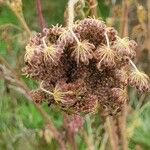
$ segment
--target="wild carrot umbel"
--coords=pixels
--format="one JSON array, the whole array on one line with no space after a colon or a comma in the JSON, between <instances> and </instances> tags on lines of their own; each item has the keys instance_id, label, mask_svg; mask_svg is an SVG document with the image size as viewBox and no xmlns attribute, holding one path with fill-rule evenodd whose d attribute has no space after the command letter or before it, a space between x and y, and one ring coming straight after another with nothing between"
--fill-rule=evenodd
<instances>
[{"instance_id":1,"label":"wild carrot umbel","mask_svg":"<svg viewBox=\"0 0 150 150\"><path fill-rule=\"evenodd\" d=\"M93 18L86 18L76 23L69 22L69 27L62 27L58 25L43 29L42 34L38 34L29 41L30 48L27 45L27 52L25 56L25 61L26 65L24 71L27 75L39 81L40 85L42 85L35 93L35 95L40 95L41 100L38 99L38 102L42 103L42 99L47 99L48 104L58 105L63 110L69 113L78 114L84 114L94 112L99 109L105 114L109 114L113 115L117 114L128 100L128 95L125 90L126 86L131 85L136 87L139 91L144 92L149 90L149 78L143 73L139 72L135 66L132 60L135 56L137 44L133 40L129 40L127 37L122 39L118 36L117 31L113 28L107 27L103 21ZM133 68L131 71L126 69L130 64ZM32 92L33 98L35 98L33 90ZM71 15L72 20L74 19Z\"/></svg>"}]
</instances>

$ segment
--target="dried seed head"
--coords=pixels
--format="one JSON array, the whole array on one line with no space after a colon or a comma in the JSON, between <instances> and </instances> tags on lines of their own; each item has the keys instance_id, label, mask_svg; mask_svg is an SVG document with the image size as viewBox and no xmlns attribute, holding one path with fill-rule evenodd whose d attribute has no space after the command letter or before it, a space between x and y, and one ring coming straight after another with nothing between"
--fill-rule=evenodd
<instances>
[{"instance_id":1,"label":"dried seed head","mask_svg":"<svg viewBox=\"0 0 150 150\"><path fill-rule=\"evenodd\" d=\"M56 102L57 103L62 102L60 103L64 103L68 100L67 96L71 95L74 93L71 91L64 91L64 89L63 89L58 85L60 84L56 85L55 90L54 88L53 95L54 99Z\"/></svg>"},{"instance_id":2,"label":"dried seed head","mask_svg":"<svg viewBox=\"0 0 150 150\"><path fill-rule=\"evenodd\" d=\"M44 59L45 63L47 60L51 60L52 62L56 62L57 53L56 52L56 46L54 45L52 45L48 47L45 47L43 51L44 55Z\"/></svg>"},{"instance_id":3,"label":"dried seed head","mask_svg":"<svg viewBox=\"0 0 150 150\"><path fill-rule=\"evenodd\" d=\"M145 92L149 91L150 87L149 86L149 77L144 73L137 70L136 70L132 71L132 72L129 76L129 80L128 78L129 83L131 86L135 86L139 92Z\"/></svg>"},{"instance_id":4,"label":"dried seed head","mask_svg":"<svg viewBox=\"0 0 150 150\"><path fill-rule=\"evenodd\" d=\"M96 112L98 107L98 103L97 96L89 94L85 96L83 100L79 101L77 101L74 105L69 108L71 111L78 114L79 113L83 113L85 114L90 113L94 113Z\"/></svg>"},{"instance_id":5,"label":"dried seed head","mask_svg":"<svg viewBox=\"0 0 150 150\"><path fill-rule=\"evenodd\" d=\"M82 62L86 64L89 64L89 59L92 59L93 55L93 50L95 47L94 45L90 43L86 40L83 41L78 43L76 43L78 44L73 47L72 48L74 49L71 55L73 57L74 57L77 63L78 65L80 61L81 62Z\"/></svg>"},{"instance_id":6,"label":"dried seed head","mask_svg":"<svg viewBox=\"0 0 150 150\"><path fill-rule=\"evenodd\" d=\"M112 94L114 98L118 103L118 104L122 105L122 104L126 103L126 102L128 99L127 91L124 89L118 88L114 88L110 91L112 91Z\"/></svg>"},{"instance_id":7,"label":"dried seed head","mask_svg":"<svg viewBox=\"0 0 150 150\"><path fill-rule=\"evenodd\" d=\"M120 69L116 69L115 72L115 78L120 81L123 85L127 85L128 81L128 77L127 72L125 69L118 70Z\"/></svg>"},{"instance_id":8,"label":"dried seed head","mask_svg":"<svg viewBox=\"0 0 150 150\"><path fill-rule=\"evenodd\" d=\"M95 58L99 61L97 65L97 66L99 70L101 66L104 65L105 67L114 68L112 67L116 66L115 59L115 54L113 50L107 46L103 45L105 46L102 46L98 47L94 54Z\"/></svg>"},{"instance_id":9,"label":"dried seed head","mask_svg":"<svg viewBox=\"0 0 150 150\"><path fill-rule=\"evenodd\" d=\"M71 28L65 28L57 26L57 25L47 29L44 29L42 33L38 33L32 38L27 46L27 51L25 56L26 66L24 69L25 73L31 77L43 83L43 87L42 92L46 95L47 103L59 106L63 110L71 114L76 113L88 113L93 112L100 106L106 108L101 110L106 113L113 115L119 112L128 98L124 90L127 85L127 80L131 85L135 85L141 92L149 90L148 82L148 78L145 74L137 72L136 67L131 60L135 55L135 51L137 44L133 41L126 38L121 39L118 37L115 29L106 27L103 21L97 19L85 18L77 23ZM127 67L131 63L136 72L132 72L129 78Z\"/></svg>"},{"instance_id":10,"label":"dried seed head","mask_svg":"<svg viewBox=\"0 0 150 150\"><path fill-rule=\"evenodd\" d=\"M81 101L83 100L85 96L87 91L85 87L84 82L80 80L78 80L74 83L68 83L68 84L64 81L60 81L56 86L53 92L53 96L55 101L57 102L61 102L61 103L64 108L68 108L68 106L72 106L76 101Z\"/></svg>"},{"instance_id":11,"label":"dried seed head","mask_svg":"<svg viewBox=\"0 0 150 150\"><path fill-rule=\"evenodd\" d=\"M129 38L127 37L120 39L122 38L117 37L116 42L115 40L113 47L115 51L116 49L117 54L122 57L124 56L128 56L130 58L134 58L136 54L135 52L136 44L135 42L129 40Z\"/></svg>"},{"instance_id":12,"label":"dried seed head","mask_svg":"<svg viewBox=\"0 0 150 150\"><path fill-rule=\"evenodd\" d=\"M30 95L34 101L35 103L39 103L39 105L42 101L43 100L46 98L45 94L42 90L38 89L36 90L30 91Z\"/></svg>"}]
</instances>

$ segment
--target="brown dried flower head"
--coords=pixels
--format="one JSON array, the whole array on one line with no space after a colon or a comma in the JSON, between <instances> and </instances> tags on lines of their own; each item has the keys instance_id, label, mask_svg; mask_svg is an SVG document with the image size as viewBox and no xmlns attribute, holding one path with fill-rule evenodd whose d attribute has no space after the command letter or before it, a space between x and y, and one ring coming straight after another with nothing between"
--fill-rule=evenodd
<instances>
[{"instance_id":1,"label":"brown dried flower head","mask_svg":"<svg viewBox=\"0 0 150 150\"><path fill-rule=\"evenodd\" d=\"M112 94L116 101L118 101L118 103L123 104L127 102L128 101L128 97L127 92L125 89L117 88L113 88L112 90Z\"/></svg>"},{"instance_id":2,"label":"brown dried flower head","mask_svg":"<svg viewBox=\"0 0 150 150\"><path fill-rule=\"evenodd\" d=\"M89 59L92 59L93 57L93 50L95 47L94 45L90 43L86 40L80 42L79 43L72 47L74 49L71 55L73 57L74 57L78 65L80 63L78 62L83 62L83 63L88 65L89 63Z\"/></svg>"},{"instance_id":3,"label":"brown dried flower head","mask_svg":"<svg viewBox=\"0 0 150 150\"><path fill-rule=\"evenodd\" d=\"M129 76L129 80L128 78L129 83L131 86L135 86L139 92L145 92L149 91L150 87L149 89L149 77L144 73L137 70L136 70L132 71L132 72Z\"/></svg>"},{"instance_id":4,"label":"brown dried flower head","mask_svg":"<svg viewBox=\"0 0 150 150\"><path fill-rule=\"evenodd\" d=\"M112 49L107 46L103 45L103 46L98 47L94 54L97 60L99 61L97 65L98 69L100 69L102 65L105 65L103 66L111 68L115 67L116 63L115 62L115 53Z\"/></svg>"},{"instance_id":5,"label":"brown dried flower head","mask_svg":"<svg viewBox=\"0 0 150 150\"><path fill-rule=\"evenodd\" d=\"M127 72L123 67L120 71L119 69L115 71L115 75L116 79L120 81L123 85L127 85L128 83L128 76Z\"/></svg>"},{"instance_id":6,"label":"brown dried flower head","mask_svg":"<svg viewBox=\"0 0 150 150\"><path fill-rule=\"evenodd\" d=\"M98 105L98 101L96 96L92 95L87 95L83 100L77 101L70 107L69 108L70 111L75 113L78 114L83 113L81 114L94 113L97 111Z\"/></svg>"},{"instance_id":7,"label":"brown dried flower head","mask_svg":"<svg viewBox=\"0 0 150 150\"><path fill-rule=\"evenodd\" d=\"M55 90L54 88L53 95L54 99L58 104L58 102L65 103L67 99L67 96L71 95L74 93L71 91L65 91L67 92L63 91L64 90L60 88L59 85L56 85Z\"/></svg>"},{"instance_id":8,"label":"brown dried flower head","mask_svg":"<svg viewBox=\"0 0 150 150\"><path fill-rule=\"evenodd\" d=\"M119 56L128 56L130 58L134 58L136 54L135 55L135 50L136 46L134 42L133 44L132 41L130 41L128 37L122 38L122 39L119 37L117 37L117 39L114 43L113 47Z\"/></svg>"},{"instance_id":9,"label":"brown dried flower head","mask_svg":"<svg viewBox=\"0 0 150 150\"><path fill-rule=\"evenodd\" d=\"M118 36L117 31L113 28L107 27L103 21L93 18L86 18L80 21L79 21L71 28L62 27L58 25L43 29L42 33L39 33L32 37L26 48L25 61L26 65L23 69L26 75L39 81L40 85L40 90L38 89L32 92L32 96L35 100L37 96L36 102L42 103L42 98L46 99L48 105L59 106L60 109L70 114L84 114L94 112L99 108L105 114L115 115L120 111L128 99L127 94L125 90L127 85L134 85L140 92L148 91L149 87L148 76L136 70L130 73L129 65L131 65L136 68L134 64L131 60L135 57L135 52L137 45L134 41L126 37L122 39Z\"/></svg>"}]
</instances>

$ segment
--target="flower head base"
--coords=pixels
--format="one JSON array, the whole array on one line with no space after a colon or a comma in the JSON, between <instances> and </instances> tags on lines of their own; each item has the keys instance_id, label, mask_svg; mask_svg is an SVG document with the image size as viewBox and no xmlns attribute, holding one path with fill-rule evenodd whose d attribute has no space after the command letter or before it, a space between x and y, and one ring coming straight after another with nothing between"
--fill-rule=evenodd
<instances>
[{"instance_id":1,"label":"flower head base","mask_svg":"<svg viewBox=\"0 0 150 150\"><path fill-rule=\"evenodd\" d=\"M131 86L135 86L139 92L145 92L149 91L150 87L149 86L149 77L144 73L137 70L136 70L132 72L129 77L128 81Z\"/></svg>"},{"instance_id":2,"label":"flower head base","mask_svg":"<svg viewBox=\"0 0 150 150\"><path fill-rule=\"evenodd\" d=\"M98 47L98 48L95 52L94 54L95 58L99 61L97 65L98 69L100 69L103 64L105 67L112 68L116 66L115 59L115 54L113 50L107 46L103 45L105 46Z\"/></svg>"},{"instance_id":3,"label":"flower head base","mask_svg":"<svg viewBox=\"0 0 150 150\"><path fill-rule=\"evenodd\" d=\"M116 49L117 54L120 56L127 56L132 59L133 58L134 58L136 54L135 51L136 46L135 42L130 41L128 37L122 38L122 39L118 37L117 36L117 40L114 42L114 46L113 47L115 51Z\"/></svg>"},{"instance_id":4,"label":"flower head base","mask_svg":"<svg viewBox=\"0 0 150 150\"><path fill-rule=\"evenodd\" d=\"M73 46L73 50L74 49L71 55L73 57L74 57L77 63L78 65L80 61L81 62L82 62L88 65L89 63L89 59L92 59L93 57L93 50L95 47L94 45L90 43L86 40L83 41L76 44L78 45Z\"/></svg>"}]
</instances>

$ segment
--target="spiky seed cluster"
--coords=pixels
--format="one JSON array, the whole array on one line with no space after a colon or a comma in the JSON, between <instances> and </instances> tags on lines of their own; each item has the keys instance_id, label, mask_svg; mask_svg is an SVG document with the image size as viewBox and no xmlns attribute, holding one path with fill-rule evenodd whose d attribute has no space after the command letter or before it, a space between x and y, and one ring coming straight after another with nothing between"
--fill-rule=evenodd
<instances>
[{"instance_id":1,"label":"spiky seed cluster","mask_svg":"<svg viewBox=\"0 0 150 150\"><path fill-rule=\"evenodd\" d=\"M42 100L46 99L46 96L44 92L39 89L35 90L37 91L32 90L34 91L30 91L30 95L34 101L35 102L40 104L42 101Z\"/></svg>"},{"instance_id":2,"label":"spiky seed cluster","mask_svg":"<svg viewBox=\"0 0 150 150\"><path fill-rule=\"evenodd\" d=\"M148 78L145 74L140 72L135 69L133 73L126 69L131 64L135 68L131 60L135 57L135 53L137 45L135 42L126 38L121 39L117 34L117 31L113 28L107 27L103 21L97 19L85 18L77 23L71 28L65 28L57 25L49 28L45 28L42 33L39 33L32 37L26 48L25 61L26 65L24 69L25 74L32 78L37 79L40 83L40 90L33 92L31 92L34 99L37 97L37 102L42 102L42 99L47 99L48 104L59 105L61 109L72 114L84 114L94 112L99 108L105 113L114 115L121 110L121 109L128 100L126 91L124 90L128 84L136 87L141 92L149 90L148 82ZM45 96L43 97L43 92Z\"/></svg>"},{"instance_id":3,"label":"spiky seed cluster","mask_svg":"<svg viewBox=\"0 0 150 150\"><path fill-rule=\"evenodd\" d=\"M119 69L117 70L116 68L115 72L115 76L117 80L118 78L119 82L120 82L124 85L127 85L128 83L128 76L127 72L123 67L120 71Z\"/></svg>"},{"instance_id":4,"label":"spiky seed cluster","mask_svg":"<svg viewBox=\"0 0 150 150\"><path fill-rule=\"evenodd\" d=\"M44 60L45 62L49 60L53 62L53 63L57 63L56 62L59 57L59 53L57 48L56 45L50 43L49 42L47 46L45 39L47 38L45 37L42 38L43 44L43 51L42 51L44 55Z\"/></svg>"},{"instance_id":5,"label":"spiky seed cluster","mask_svg":"<svg viewBox=\"0 0 150 150\"><path fill-rule=\"evenodd\" d=\"M108 67L112 68L115 67L116 63L115 62L115 52L110 48L104 45L105 46L102 46L98 47L96 51L95 52L95 59L96 57L98 61L97 66L99 70L101 68L101 66Z\"/></svg>"},{"instance_id":6,"label":"spiky seed cluster","mask_svg":"<svg viewBox=\"0 0 150 150\"><path fill-rule=\"evenodd\" d=\"M118 102L118 103L123 104L128 100L128 96L125 89L117 88L113 88L112 90L112 94L114 97Z\"/></svg>"},{"instance_id":7,"label":"spiky seed cluster","mask_svg":"<svg viewBox=\"0 0 150 150\"><path fill-rule=\"evenodd\" d=\"M145 73L141 72L140 72L137 70L136 70L132 72L131 73L129 76L129 80L128 78L129 83L131 86L135 86L139 92L144 92L149 91L150 87L149 86L149 78Z\"/></svg>"},{"instance_id":8,"label":"spiky seed cluster","mask_svg":"<svg viewBox=\"0 0 150 150\"><path fill-rule=\"evenodd\" d=\"M88 65L89 63L89 59L92 59L93 57L93 50L95 47L94 45L90 43L86 40L83 41L76 44L78 45L73 46L73 51L71 55L73 57L74 57L77 63L78 65L80 61Z\"/></svg>"},{"instance_id":9,"label":"spiky seed cluster","mask_svg":"<svg viewBox=\"0 0 150 150\"><path fill-rule=\"evenodd\" d=\"M126 56L132 59L134 58L136 54L135 49L137 45L134 41L130 41L128 37L126 37L122 39L119 37L117 37L117 39L114 43L113 47L115 51L116 51L118 55L123 57Z\"/></svg>"}]
</instances>

